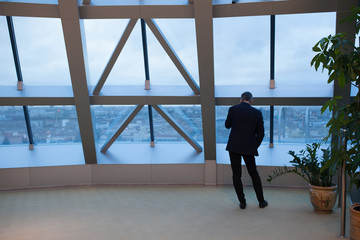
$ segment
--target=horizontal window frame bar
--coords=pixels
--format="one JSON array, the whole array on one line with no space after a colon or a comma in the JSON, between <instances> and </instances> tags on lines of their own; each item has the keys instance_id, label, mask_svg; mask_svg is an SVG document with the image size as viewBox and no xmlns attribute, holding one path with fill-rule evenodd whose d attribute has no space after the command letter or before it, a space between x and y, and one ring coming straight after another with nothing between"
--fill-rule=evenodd
<instances>
[{"instance_id":1,"label":"horizontal window frame bar","mask_svg":"<svg viewBox=\"0 0 360 240\"><path fill-rule=\"evenodd\" d=\"M315 1L309 0L293 0L291 1L276 1L256 2L232 4L213 4L213 18L229 17L252 16L290 14L312 13L341 11L344 9L338 9L337 0L319 0ZM186 5L100 5L82 5L78 6L79 9L80 19L111 19L146 18L195 18L193 3ZM16 2L0 2L0 15L5 16L39 17L54 18L60 18L59 9L57 4L20 3ZM220 3L226 3L222 1L216 1Z\"/></svg>"}]
</instances>

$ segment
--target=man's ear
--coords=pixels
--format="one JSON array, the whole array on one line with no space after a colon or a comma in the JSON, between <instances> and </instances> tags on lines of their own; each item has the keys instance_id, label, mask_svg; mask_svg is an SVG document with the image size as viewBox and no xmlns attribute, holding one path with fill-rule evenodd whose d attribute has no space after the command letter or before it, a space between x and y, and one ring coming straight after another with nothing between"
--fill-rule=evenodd
<instances>
[{"instance_id":1,"label":"man's ear","mask_svg":"<svg viewBox=\"0 0 360 240\"><path fill-rule=\"evenodd\" d=\"M249 103L252 105L253 104L253 100Z\"/></svg>"}]
</instances>

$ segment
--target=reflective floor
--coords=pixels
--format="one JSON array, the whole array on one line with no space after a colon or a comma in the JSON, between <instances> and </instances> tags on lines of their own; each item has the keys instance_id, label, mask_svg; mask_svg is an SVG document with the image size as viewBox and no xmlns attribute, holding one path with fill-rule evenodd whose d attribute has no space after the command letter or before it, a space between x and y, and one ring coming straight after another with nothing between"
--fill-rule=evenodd
<instances>
[{"instance_id":1,"label":"reflective floor","mask_svg":"<svg viewBox=\"0 0 360 240\"><path fill-rule=\"evenodd\" d=\"M222 239L235 240L243 239L250 240L296 240L308 239L327 240L338 239L340 226L340 209L336 207L332 214L320 214L314 212L310 203L307 190L292 190L265 188L264 194L269 203L268 207L260 210L252 188L244 188L248 205L244 211L239 208L233 187L186 187L180 186L146 187L142 186L134 187L81 187L18 191L0 191L0 239L19 239L23 240L42 239L62 240L75 239L97 240L101 239L114 240L120 239L143 240L183 240L187 239L206 240L218 240Z\"/></svg>"}]
</instances>

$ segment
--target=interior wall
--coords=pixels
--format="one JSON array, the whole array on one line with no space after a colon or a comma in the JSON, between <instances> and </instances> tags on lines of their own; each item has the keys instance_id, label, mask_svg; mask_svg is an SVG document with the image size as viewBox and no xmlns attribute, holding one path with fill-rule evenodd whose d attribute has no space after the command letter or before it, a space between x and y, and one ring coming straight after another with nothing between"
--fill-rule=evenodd
<instances>
[{"instance_id":1,"label":"interior wall","mask_svg":"<svg viewBox=\"0 0 360 240\"><path fill-rule=\"evenodd\" d=\"M29 188L81 185L111 184L128 185L146 185L150 184L155 185L160 184L177 185L209 185L205 183L205 164L105 164L101 164L93 165L89 164L87 165L61 166L38 167L18 168L0 169L0 190ZM303 187L307 187L307 183L299 177L291 175L286 175L280 178L272 184L268 184L266 181L268 173L274 168L267 166L259 166L258 169L264 186ZM216 185L232 185L232 174L230 165L222 164L216 164ZM243 166L243 185L251 185L251 180L246 170L246 166Z\"/></svg>"}]
</instances>

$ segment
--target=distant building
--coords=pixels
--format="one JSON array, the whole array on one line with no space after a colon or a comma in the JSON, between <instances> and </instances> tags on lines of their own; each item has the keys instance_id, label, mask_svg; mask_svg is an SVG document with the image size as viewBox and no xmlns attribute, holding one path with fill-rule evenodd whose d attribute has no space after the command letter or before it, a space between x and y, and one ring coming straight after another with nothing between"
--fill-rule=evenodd
<instances>
[{"instance_id":1,"label":"distant building","mask_svg":"<svg viewBox=\"0 0 360 240\"><path fill-rule=\"evenodd\" d=\"M25 142L25 138L24 135L16 133L17 132L5 132L4 135L5 136L3 140L2 144L21 144Z\"/></svg>"}]
</instances>

